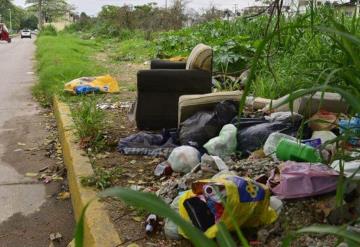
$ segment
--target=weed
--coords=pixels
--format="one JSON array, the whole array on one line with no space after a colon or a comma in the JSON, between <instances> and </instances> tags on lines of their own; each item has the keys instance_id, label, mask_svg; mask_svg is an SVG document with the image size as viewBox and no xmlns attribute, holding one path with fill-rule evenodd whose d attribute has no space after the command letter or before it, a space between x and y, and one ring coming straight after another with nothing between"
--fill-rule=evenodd
<instances>
[{"instance_id":1,"label":"weed","mask_svg":"<svg viewBox=\"0 0 360 247\"><path fill-rule=\"evenodd\" d=\"M97 108L97 103L98 101L96 97L92 95L81 97L81 102L74 107L72 113L74 120L77 133L80 139L80 146L84 148L91 148L95 153L100 151L104 146L104 141L103 137L102 132L104 128L104 120L105 114L102 110Z\"/></svg>"},{"instance_id":2,"label":"weed","mask_svg":"<svg viewBox=\"0 0 360 247\"><path fill-rule=\"evenodd\" d=\"M82 177L81 179L81 183L85 186L93 186L101 190L103 190L112 186L115 180L120 179L118 178L122 175L122 171L121 167L116 167L111 169L107 169L100 167L96 167L94 170L94 175L92 176L86 177Z\"/></svg>"}]
</instances>

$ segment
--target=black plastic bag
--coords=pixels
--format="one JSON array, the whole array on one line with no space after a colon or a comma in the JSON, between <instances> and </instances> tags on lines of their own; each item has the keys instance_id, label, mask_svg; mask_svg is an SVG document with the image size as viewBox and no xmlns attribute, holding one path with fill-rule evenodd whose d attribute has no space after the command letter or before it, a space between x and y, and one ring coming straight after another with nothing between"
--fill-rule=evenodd
<instances>
[{"instance_id":1,"label":"black plastic bag","mask_svg":"<svg viewBox=\"0 0 360 247\"><path fill-rule=\"evenodd\" d=\"M282 120L276 120L274 121L263 118L258 118L254 119L248 118L240 118L240 120L236 118L231 122L238 128L238 132L237 136L238 146L237 148L245 157L249 155L254 151L262 147L265 143L270 134L274 132L278 132L286 134L294 137L298 135L298 131L301 126L302 119L298 117L291 118L285 118L281 121ZM311 137L311 131L305 126L303 133L303 138L307 139Z\"/></svg>"},{"instance_id":2,"label":"black plastic bag","mask_svg":"<svg viewBox=\"0 0 360 247\"><path fill-rule=\"evenodd\" d=\"M205 112L203 111L195 114L186 120L181 124L179 136L180 142L183 145L189 145L193 146L197 148L201 148L204 144L212 138L216 137L219 133L223 126L231 122L231 121L237 114L237 107L235 103L231 101L224 101L216 105L214 111L210 112L209 111Z\"/></svg>"}]
</instances>

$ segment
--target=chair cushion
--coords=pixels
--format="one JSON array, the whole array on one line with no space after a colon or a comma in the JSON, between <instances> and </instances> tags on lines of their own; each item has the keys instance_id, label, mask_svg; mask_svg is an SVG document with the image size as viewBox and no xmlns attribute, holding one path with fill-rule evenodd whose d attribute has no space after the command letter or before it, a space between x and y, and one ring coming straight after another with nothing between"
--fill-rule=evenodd
<instances>
[{"instance_id":1,"label":"chair cushion","mask_svg":"<svg viewBox=\"0 0 360 247\"><path fill-rule=\"evenodd\" d=\"M213 53L212 48L203 44L198 44L192 51L188 59L187 58L186 68L187 70L198 69L207 71L211 72L212 70L212 61Z\"/></svg>"}]
</instances>

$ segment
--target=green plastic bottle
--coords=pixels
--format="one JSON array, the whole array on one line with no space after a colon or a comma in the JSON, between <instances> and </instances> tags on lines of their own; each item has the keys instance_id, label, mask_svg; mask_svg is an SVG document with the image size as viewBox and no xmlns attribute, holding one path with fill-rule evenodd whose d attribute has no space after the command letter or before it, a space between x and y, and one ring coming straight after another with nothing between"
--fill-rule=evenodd
<instances>
[{"instance_id":1,"label":"green plastic bottle","mask_svg":"<svg viewBox=\"0 0 360 247\"><path fill-rule=\"evenodd\" d=\"M277 146L276 151L276 155L279 160L286 161L290 160L291 161L304 162L317 163L322 162L321 156L320 155L318 151L314 148L304 144L294 141L287 139L282 139Z\"/></svg>"}]
</instances>

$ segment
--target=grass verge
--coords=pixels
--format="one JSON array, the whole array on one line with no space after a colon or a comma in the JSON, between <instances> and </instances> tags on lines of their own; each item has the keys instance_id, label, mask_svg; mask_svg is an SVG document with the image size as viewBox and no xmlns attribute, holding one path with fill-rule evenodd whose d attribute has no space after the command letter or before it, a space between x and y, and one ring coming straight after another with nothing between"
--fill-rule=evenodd
<instances>
[{"instance_id":1,"label":"grass verge","mask_svg":"<svg viewBox=\"0 0 360 247\"><path fill-rule=\"evenodd\" d=\"M63 88L64 84L76 78L84 76L93 76L101 74L105 72L103 67L96 62L94 57L101 47L95 40L82 40L74 35L60 33L57 35L40 35L36 42L37 48L36 56L37 60L38 84L35 85L32 92L42 105L47 106L51 105L51 99L54 94L63 95Z\"/></svg>"}]
</instances>

